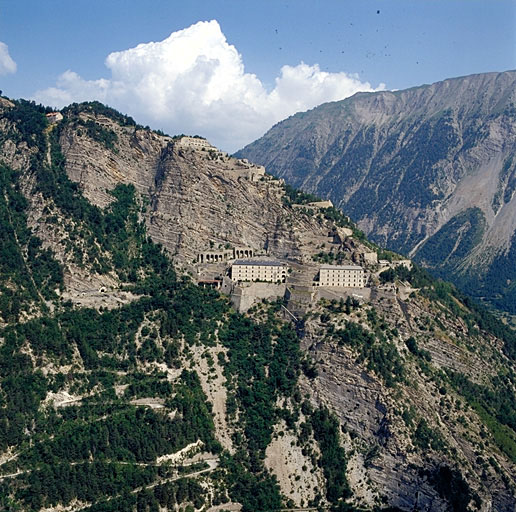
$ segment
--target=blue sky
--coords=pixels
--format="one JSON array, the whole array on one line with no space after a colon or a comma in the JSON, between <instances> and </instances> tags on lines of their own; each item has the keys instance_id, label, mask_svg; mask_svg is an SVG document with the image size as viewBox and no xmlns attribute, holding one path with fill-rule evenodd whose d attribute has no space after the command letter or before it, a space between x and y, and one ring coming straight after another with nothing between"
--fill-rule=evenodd
<instances>
[{"instance_id":1,"label":"blue sky","mask_svg":"<svg viewBox=\"0 0 516 512\"><path fill-rule=\"evenodd\" d=\"M69 102L97 98L135 117L137 121L172 133L196 133L204 135L224 149L232 151L263 134L271 125L298 110L306 110L322 102L340 99L360 90L399 89L478 72L516 69L516 1L498 0L287 0L202 0L181 2L173 0L5 0L0 3L0 85L4 95L14 98L25 97L60 107ZM128 50L150 42L138 50Z\"/></svg>"}]
</instances>

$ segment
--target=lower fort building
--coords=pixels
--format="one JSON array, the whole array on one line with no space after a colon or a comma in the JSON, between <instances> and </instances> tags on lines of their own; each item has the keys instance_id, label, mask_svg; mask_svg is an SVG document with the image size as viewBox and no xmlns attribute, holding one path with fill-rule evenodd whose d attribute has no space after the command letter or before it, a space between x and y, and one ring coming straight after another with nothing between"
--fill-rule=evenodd
<instances>
[{"instance_id":1,"label":"lower fort building","mask_svg":"<svg viewBox=\"0 0 516 512\"><path fill-rule=\"evenodd\" d=\"M340 287L361 288L365 286L365 277L364 270L361 266L353 265L321 265L319 273L319 286L332 287Z\"/></svg>"},{"instance_id":2,"label":"lower fort building","mask_svg":"<svg viewBox=\"0 0 516 512\"><path fill-rule=\"evenodd\" d=\"M244 281L257 281L278 283L284 283L286 279L287 269L286 265L278 261L256 260L236 260L231 267L231 278L233 282Z\"/></svg>"}]
</instances>

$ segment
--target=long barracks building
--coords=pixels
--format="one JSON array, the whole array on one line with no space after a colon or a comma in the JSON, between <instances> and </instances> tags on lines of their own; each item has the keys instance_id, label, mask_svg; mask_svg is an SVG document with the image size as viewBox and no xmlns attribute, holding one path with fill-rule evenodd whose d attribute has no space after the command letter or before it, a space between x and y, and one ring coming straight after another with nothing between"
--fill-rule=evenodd
<instances>
[{"instance_id":1,"label":"long barracks building","mask_svg":"<svg viewBox=\"0 0 516 512\"><path fill-rule=\"evenodd\" d=\"M257 260L236 260L231 267L231 277L232 281L261 281L277 283L277 282L284 283L286 279L287 267L282 263L277 261Z\"/></svg>"},{"instance_id":2,"label":"long barracks building","mask_svg":"<svg viewBox=\"0 0 516 512\"><path fill-rule=\"evenodd\" d=\"M364 270L361 266L351 265L321 265L319 275L319 286L332 287L342 287L361 288L365 286L365 277Z\"/></svg>"}]
</instances>

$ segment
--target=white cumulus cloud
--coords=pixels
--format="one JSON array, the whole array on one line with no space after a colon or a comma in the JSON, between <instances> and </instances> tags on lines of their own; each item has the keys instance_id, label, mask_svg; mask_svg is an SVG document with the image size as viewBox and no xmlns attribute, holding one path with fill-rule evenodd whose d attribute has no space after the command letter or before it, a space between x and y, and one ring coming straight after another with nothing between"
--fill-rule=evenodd
<instances>
[{"instance_id":1,"label":"white cumulus cloud","mask_svg":"<svg viewBox=\"0 0 516 512\"><path fill-rule=\"evenodd\" d=\"M245 72L242 57L234 46L228 43L217 21L195 23L190 27L173 33L163 41L144 43L130 49L109 54L105 62L112 75L109 79L86 80L69 70L59 76L56 86L35 92L34 99L49 105L61 107L74 101L99 100L134 117L139 123L162 129L171 134L184 133L203 135L223 150L233 151L259 137L276 122L298 111L309 109L324 102L343 99L359 91L373 91L372 86L366 82L361 82L357 76L344 73L329 73L321 71L318 65L283 66L272 90L268 92L256 75Z\"/></svg>"},{"instance_id":2,"label":"white cumulus cloud","mask_svg":"<svg viewBox=\"0 0 516 512\"><path fill-rule=\"evenodd\" d=\"M0 41L0 75L4 75L16 72L17 66L15 61L11 57L8 50L8 46L4 43Z\"/></svg>"}]
</instances>

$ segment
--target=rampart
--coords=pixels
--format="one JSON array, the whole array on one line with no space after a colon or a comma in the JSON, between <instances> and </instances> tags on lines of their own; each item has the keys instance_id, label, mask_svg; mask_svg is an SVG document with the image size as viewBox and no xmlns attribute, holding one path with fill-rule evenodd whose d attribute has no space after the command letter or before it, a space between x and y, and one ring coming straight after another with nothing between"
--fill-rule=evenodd
<instances>
[{"instance_id":1,"label":"rampart","mask_svg":"<svg viewBox=\"0 0 516 512\"><path fill-rule=\"evenodd\" d=\"M295 208L300 209L304 208L309 210L324 209L333 207L333 203L329 200L325 200L323 201L314 202L303 204L293 204L292 207Z\"/></svg>"},{"instance_id":2,"label":"rampart","mask_svg":"<svg viewBox=\"0 0 516 512\"><path fill-rule=\"evenodd\" d=\"M254 304L260 300L281 298L285 295L286 285L284 284L262 283L253 283L252 282L235 285L231 293L231 301L234 307L240 312L246 312Z\"/></svg>"},{"instance_id":3,"label":"rampart","mask_svg":"<svg viewBox=\"0 0 516 512\"><path fill-rule=\"evenodd\" d=\"M213 147L206 139L198 137L182 136L176 143L179 147L197 149L207 148L208 149L212 149Z\"/></svg>"}]
</instances>

